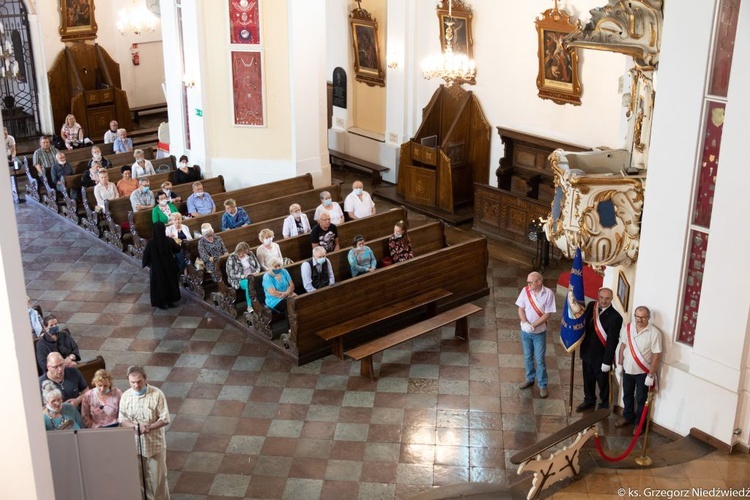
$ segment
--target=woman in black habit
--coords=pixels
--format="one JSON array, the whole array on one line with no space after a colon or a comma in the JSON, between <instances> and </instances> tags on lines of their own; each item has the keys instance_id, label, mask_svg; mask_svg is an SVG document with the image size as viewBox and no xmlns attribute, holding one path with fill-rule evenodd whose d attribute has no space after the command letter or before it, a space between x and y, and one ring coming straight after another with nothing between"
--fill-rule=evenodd
<instances>
[{"instance_id":1,"label":"woman in black habit","mask_svg":"<svg viewBox=\"0 0 750 500\"><path fill-rule=\"evenodd\" d=\"M150 266L150 297L151 305L163 309L173 306L181 298L178 281L179 271L175 254L181 250L179 245L173 239L166 236L165 225L161 222L155 222L153 226L153 237L147 244L143 254L142 267Z\"/></svg>"}]
</instances>

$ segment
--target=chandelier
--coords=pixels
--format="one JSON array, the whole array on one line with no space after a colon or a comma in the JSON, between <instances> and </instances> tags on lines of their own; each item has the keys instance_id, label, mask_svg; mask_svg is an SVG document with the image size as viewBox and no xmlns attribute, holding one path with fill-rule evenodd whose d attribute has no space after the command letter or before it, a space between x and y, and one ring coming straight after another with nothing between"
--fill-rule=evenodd
<instances>
[{"instance_id":1,"label":"chandelier","mask_svg":"<svg viewBox=\"0 0 750 500\"><path fill-rule=\"evenodd\" d=\"M446 83L446 87L451 87L455 81L459 83L466 81L472 81L476 74L475 62L464 54L454 54L452 47L454 19L452 15L452 8L453 0L448 0L448 16L445 22L445 51L438 55L429 58L422 63L422 74L425 79L442 78Z\"/></svg>"},{"instance_id":2,"label":"chandelier","mask_svg":"<svg viewBox=\"0 0 750 500\"><path fill-rule=\"evenodd\" d=\"M9 35L6 35L4 26L2 22L0 22L0 79L17 79L19 71L19 64L16 60L14 55L13 46Z\"/></svg>"},{"instance_id":3,"label":"chandelier","mask_svg":"<svg viewBox=\"0 0 750 500\"><path fill-rule=\"evenodd\" d=\"M120 11L118 16L118 20L116 24L117 29L124 35L133 34L138 35L142 33L149 33L154 31L158 19L147 9L144 3L140 3L140 5L136 5L136 0L132 0L131 6Z\"/></svg>"}]
</instances>

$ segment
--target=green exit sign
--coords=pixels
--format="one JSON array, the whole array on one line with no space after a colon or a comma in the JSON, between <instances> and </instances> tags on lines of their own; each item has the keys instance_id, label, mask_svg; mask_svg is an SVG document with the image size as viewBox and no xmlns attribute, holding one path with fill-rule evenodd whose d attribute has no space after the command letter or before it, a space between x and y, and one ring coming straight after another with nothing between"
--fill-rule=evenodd
<instances>
[{"instance_id":1,"label":"green exit sign","mask_svg":"<svg viewBox=\"0 0 750 500\"><path fill-rule=\"evenodd\" d=\"M203 116L203 112L202 109L196 108L195 111L196 116L201 117Z\"/></svg>"}]
</instances>

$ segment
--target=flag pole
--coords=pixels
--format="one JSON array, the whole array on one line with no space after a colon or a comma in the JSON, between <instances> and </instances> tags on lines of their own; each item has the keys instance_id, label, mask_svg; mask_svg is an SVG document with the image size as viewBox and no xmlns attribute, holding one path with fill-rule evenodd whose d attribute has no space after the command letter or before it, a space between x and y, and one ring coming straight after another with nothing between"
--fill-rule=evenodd
<instances>
[{"instance_id":1,"label":"flag pole","mask_svg":"<svg viewBox=\"0 0 750 500\"><path fill-rule=\"evenodd\" d=\"M568 412L568 416L572 416L573 395L575 372L575 356L576 350L574 349L571 353L570 381L569 398Z\"/></svg>"}]
</instances>

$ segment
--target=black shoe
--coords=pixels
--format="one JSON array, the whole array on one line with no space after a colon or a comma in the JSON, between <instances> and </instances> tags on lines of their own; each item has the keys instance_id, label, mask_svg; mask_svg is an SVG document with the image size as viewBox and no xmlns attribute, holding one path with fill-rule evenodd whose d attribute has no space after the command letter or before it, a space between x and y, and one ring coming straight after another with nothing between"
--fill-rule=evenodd
<instances>
[{"instance_id":1,"label":"black shoe","mask_svg":"<svg viewBox=\"0 0 750 500\"><path fill-rule=\"evenodd\" d=\"M595 406L595 402L590 402L584 401L583 403L579 404L576 408L576 412L580 412L579 413L594 407Z\"/></svg>"}]
</instances>

